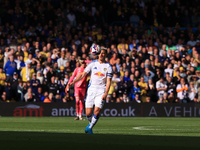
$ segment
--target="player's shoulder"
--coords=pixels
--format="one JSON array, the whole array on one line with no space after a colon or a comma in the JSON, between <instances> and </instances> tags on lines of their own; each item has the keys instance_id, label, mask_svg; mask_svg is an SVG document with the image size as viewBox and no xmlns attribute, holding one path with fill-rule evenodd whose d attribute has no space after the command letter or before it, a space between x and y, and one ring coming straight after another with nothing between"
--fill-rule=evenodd
<instances>
[{"instance_id":1,"label":"player's shoulder","mask_svg":"<svg viewBox=\"0 0 200 150\"><path fill-rule=\"evenodd\" d=\"M109 66L112 70L112 66L109 62L105 62L105 66L106 64L108 68Z\"/></svg>"},{"instance_id":2,"label":"player's shoulder","mask_svg":"<svg viewBox=\"0 0 200 150\"><path fill-rule=\"evenodd\" d=\"M88 64L89 65L94 64L99 61L97 60L93 60L93 61Z\"/></svg>"}]
</instances>

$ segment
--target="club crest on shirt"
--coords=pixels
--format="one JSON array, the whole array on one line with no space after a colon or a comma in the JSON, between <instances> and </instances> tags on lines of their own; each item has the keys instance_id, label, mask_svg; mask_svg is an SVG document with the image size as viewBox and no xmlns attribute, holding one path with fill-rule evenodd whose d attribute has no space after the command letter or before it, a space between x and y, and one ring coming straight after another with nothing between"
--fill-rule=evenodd
<instances>
[{"instance_id":1,"label":"club crest on shirt","mask_svg":"<svg viewBox=\"0 0 200 150\"><path fill-rule=\"evenodd\" d=\"M104 71L107 71L107 68L104 68Z\"/></svg>"}]
</instances>

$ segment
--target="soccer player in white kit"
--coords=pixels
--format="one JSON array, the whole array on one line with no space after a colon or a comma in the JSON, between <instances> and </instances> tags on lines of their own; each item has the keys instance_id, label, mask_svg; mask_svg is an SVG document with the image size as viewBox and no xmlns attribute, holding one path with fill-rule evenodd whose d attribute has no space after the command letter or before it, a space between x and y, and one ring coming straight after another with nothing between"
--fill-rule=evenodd
<instances>
[{"instance_id":1,"label":"soccer player in white kit","mask_svg":"<svg viewBox=\"0 0 200 150\"><path fill-rule=\"evenodd\" d=\"M85 68L83 73L82 73L72 82L68 85L71 85L75 83L83 78L88 74L90 73L91 75L90 82L88 86L87 95L85 105L86 113L86 117L90 123L89 124L86 128L85 131L85 133L93 134L92 129L93 127L97 122L98 121L100 112L103 106L109 91L111 83L112 76L113 72L112 67L109 63L105 61L105 59L107 55L107 51L105 48L101 48L98 60L93 61ZM92 117L93 107L95 104L94 113Z\"/></svg>"}]
</instances>

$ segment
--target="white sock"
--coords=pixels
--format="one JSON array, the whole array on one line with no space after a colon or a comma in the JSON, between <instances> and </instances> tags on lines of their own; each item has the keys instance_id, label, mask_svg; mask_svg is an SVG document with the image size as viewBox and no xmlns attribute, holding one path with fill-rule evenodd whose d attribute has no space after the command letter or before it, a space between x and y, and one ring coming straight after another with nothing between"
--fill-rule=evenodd
<instances>
[{"instance_id":1,"label":"white sock","mask_svg":"<svg viewBox=\"0 0 200 150\"><path fill-rule=\"evenodd\" d=\"M89 128L93 128L93 127L97 122L98 120L98 116L94 115L93 115Z\"/></svg>"},{"instance_id":2,"label":"white sock","mask_svg":"<svg viewBox=\"0 0 200 150\"><path fill-rule=\"evenodd\" d=\"M90 123L92 119L92 114L91 116L86 116L87 119Z\"/></svg>"}]
</instances>

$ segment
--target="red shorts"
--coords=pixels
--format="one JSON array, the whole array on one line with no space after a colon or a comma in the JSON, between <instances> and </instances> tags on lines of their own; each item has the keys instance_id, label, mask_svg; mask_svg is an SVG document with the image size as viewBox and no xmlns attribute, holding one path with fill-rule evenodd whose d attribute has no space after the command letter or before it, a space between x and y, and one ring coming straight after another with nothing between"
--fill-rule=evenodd
<instances>
[{"instance_id":1,"label":"red shorts","mask_svg":"<svg viewBox=\"0 0 200 150\"><path fill-rule=\"evenodd\" d=\"M79 100L84 100L85 96L86 88L77 88L76 86L75 91L75 97L76 99L79 98Z\"/></svg>"}]
</instances>

